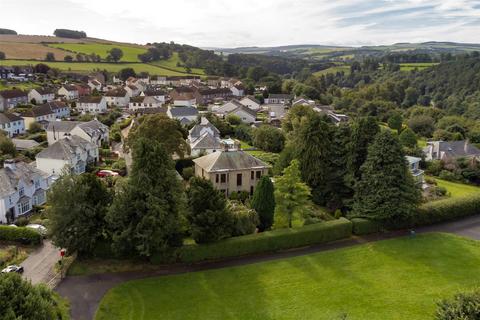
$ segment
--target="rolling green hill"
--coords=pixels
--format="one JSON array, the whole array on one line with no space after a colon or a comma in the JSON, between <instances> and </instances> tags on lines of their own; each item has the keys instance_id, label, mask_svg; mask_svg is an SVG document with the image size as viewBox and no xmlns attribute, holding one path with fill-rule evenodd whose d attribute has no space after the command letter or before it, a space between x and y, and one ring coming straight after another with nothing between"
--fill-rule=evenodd
<instances>
[{"instance_id":1,"label":"rolling green hill","mask_svg":"<svg viewBox=\"0 0 480 320\"><path fill-rule=\"evenodd\" d=\"M120 48L123 52L123 58L119 61L126 62L139 62L138 55L146 52L148 47L143 47L145 48L118 44L92 43L57 43L47 45L54 48L61 49L75 53L91 54L93 53L99 55L104 60L108 55L108 51L114 48Z\"/></svg>"}]
</instances>

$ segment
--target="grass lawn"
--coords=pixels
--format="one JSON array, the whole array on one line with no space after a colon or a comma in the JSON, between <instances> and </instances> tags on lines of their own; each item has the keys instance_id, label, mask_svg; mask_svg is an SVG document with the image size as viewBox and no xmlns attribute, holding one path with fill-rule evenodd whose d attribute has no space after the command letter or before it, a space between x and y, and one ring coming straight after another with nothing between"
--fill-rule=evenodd
<instances>
[{"instance_id":1,"label":"grass lawn","mask_svg":"<svg viewBox=\"0 0 480 320\"><path fill-rule=\"evenodd\" d=\"M5 90L15 88L20 89L26 91L30 91L31 89L40 87L39 85L33 82L21 82L23 83L18 83L6 85L0 83L0 90Z\"/></svg>"},{"instance_id":2,"label":"grass lawn","mask_svg":"<svg viewBox=\"0 0 480 320\"><path fill-rule=\"evenodd\" d=\"M480 191L480 188L475 186L460 183L452 182L435 178L437 185L446 188L449 193L450 193L451 197L459 197L466 196L477 193L477 195Z\"/></svg>"},{"instance_id":3,"label":"grass lawn","mask_svg":"<svg viewBox=\"0 0 480 320\"><path fill-rule=\"evenodd\" d=\"M62 49L76 53L92 54L93 53L100 55L101 58L104 59L108 56L108 51L114 48L120 48L123 52L123 56L121 61L126 62L139 62L138 55L146 52L148 50L145 48L128 46L119 44L90 43L58 43L54 44L49 44L50 47Z\"/></svg>"},{"instance_id":4,"label":"grass lawn","mask_svg":"<svg viewBox=\"0 0 480 320\"><path fill-rule=\"evenodd\" d=\"M480 242L446 234L428 234L383 241L298 257L243 266L126 282L110 290L102 300L96 315L96 320L111 319L284 319L380 319L432 319L437 301L449 297L458 292L478 286L480 279L478 268L480 261Z\"/></svg>"},{"instance_id":5,"label":"grass lawn","mask_svg":"<svg viewBox=\"0 0 480 320\"><path fill-rule=\"evenodd\" d=\"M99 63L55 62L50 62L31 60L0 60L0 65L10 66L21 65L35 65L39 63L47 64L51 67L66 71L85 72L89 72L99 70L106 70L110 72L117 72L124 68L133 68L137 73L142 72L147 72L152 75L177 76L185 75L187 74L165 69L157 66L141 63Z\"/></svg>"},{"instance_id":6,"label":"grass lawn","mask_svg":"<svg viewBox=\"0 0 480 320\"><path fill-rule=\"evenodd\" d=\"M4 246L0 245L0 269L12 264L19 264L28 257L29 251L30 253L34 248L22 247L18 247L11 245Z\"/></svg>"}]
</instances>

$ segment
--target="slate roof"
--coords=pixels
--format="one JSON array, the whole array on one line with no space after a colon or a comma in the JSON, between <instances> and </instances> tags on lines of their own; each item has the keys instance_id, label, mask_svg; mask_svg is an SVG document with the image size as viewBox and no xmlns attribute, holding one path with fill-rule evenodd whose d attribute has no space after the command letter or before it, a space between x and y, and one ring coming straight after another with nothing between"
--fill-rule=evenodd
<instances>
[{"instance_id":1,"label":"slate roof","mask_svg":"<svg viewBox=\"0 0 480 320\"><path fill-rule=\"evenodd\" d=\"M204 133L204 134L194 141L191 145L191 149L220 149L221 147L221 142L219 138L214 136L213 136L207 132Z\"/></svg>"},{"instance_id":2,"label":"slate roof","mask_svg":"<svg viewBox=\"0 0 480 320\"><path fill-rule=\"evenodd\" d=\"M69 132L75 128L75 127L81 123L80 121L52 121L54 122L49 122L48 126L45 131L54 131L65 132Z\"/></svg>"},{"instance_id":3,"label":"slate roof","mask_svg":"<svg viewBox=\"0 0 480 320\"><path fill-rule=\"evenodd\" d=\"M81 123L77 125L90 136L93 136L95 132L106 133L110 132L109 131L109 127L103 124L99 121L95 119L87 122L79 122Z\"/></svg>"},{"instance_id":4,"label":"slate roof","mask_svg":"<svg viewBox=\"0 0 480 320\"><path fill-rule=\"evenodd\" d=\"M27 93L24 92L24 91L17 89L12 89L10 90L6 90L0 91L0 96L1 96L6 99L9 99L23 97L27 97Z\"/></svg>"},{"instance_id":5,"label":"slate roof","mask_svg":"<svg viewBox=\"0 0 480 320\"><path fill-rule=\"evenodd\" d=\"M239 150L237 151L221 151L215 152L199 158L193 160L195 164L203 169L208 172L234 171L241 170L248 170L253 169L268 168L269 166L262 161L245 152Z\"/></svg>"},{"instance_id":6,"label":"slate roof","mask_svg":"<svg viewBox=\"0 0 480 320\"><path fill-rule=\"evenodd\" d=\"M242 100L247 99L252 101L260 105L261 104L260 101L258 101L255 97L251 96L247 96L241 99Z\"/></svg>"},{"instance_id":7,"label":"slate roof","mask_svg":"<svg viewBox=\"0 0 480 320\"><path fill-rule=\"evenodd\" d=\"M269 94L268 99L284 99L288 100L292 98L290 95L286 94Z\"/></svg>"},{"instance_id":8,"label":"slate roof","mask_svg":"<svg viewBox=\"0 0 480 320\"><path fill-rule=\"evenodd\" d=\"M439 144L439 153L444 152L445 156L449 158L469 157L476 156L480 156L480 150L472 144L465 141L451 141L447 142L441 141Z\"/></svg>"},{"instance_id":9,"label":"slate roof","mask_svg":"<svg viewBox=\"0 0 480 320\"><path fill-rule=\"evenodd\" d=\"M118 88L116 89L110 90L105 93L105 96L112 97L125 97L127 95L127 91L123 88Z\"/></svg>"},{"instance_id":10,"label":"slate roof","mask_svg":"<svg viewBox=\"0 0 480 320\"><path fill-rule=\"evenodd\" d=\"M220 132L214 125L209 122L207 118L203 117L202 117L200 123L195 125L191 130L190 128L189 135L192 137L197 138L195 137L200 137L202 130L206 128L210 128L213 132L215 136L220 136Z\"/></svg>"},{"instance_id":11,"label":"slate roof","mask_svg":"<svg viewBox=\"0 0 480 320\"><path fill-rule=\"evenodd\" d=\"M55 93L53 89L43 88L35 88L37 89L32 89L32 91L34 90L36 91L41 95L54 94Z\"/></svg>"},{"instance_id":12,"label":"slate roof","mask_svg":"<svg viewBox=\"0 0 480 320\"><path fill-rule=\"evenodd\" d=\"M93 103L98 104L102 101L103 97L104 96L84 96L79 98L79 103Z\"/></svg>"},{"instance_id":13,"label":"slate roof","mask_svg":"<svg viewBox=\"0 0 480 320\"><path fill-rule=\"evenodd\" d=\"M13 138L11 140L14 144L17 150L25 150L32 149L39 146L40 144L34 140L20 139Z\"/></svg>"},{"instance_id":14,"label":"slate roof","mask_svg":"<svg viewBox=\"0 0 480 320\"><path fill-rule=\"evenodd\" d=\"M93 147L93 144L82 138L74 135L73 135L57 141L36 155L36 159L41 158L63 160L69 160L76 155L76 148L81 148L84 150L86 150L88 146Z\"/></svg>"},{"instance_id":15,"label":"slate roof","mask_svg":"<svg viewBox=\"0 0 480 320\"><path fill-rule=\"evenodd\" d=\"M35 106L33 107L29 110L22 114L23 117L36 117L43 116L47 115L54 114L54 112L48 104L42 104L44 105Z\"/></svg>"},{"instance_id":16,"label":"slate roof","mask_svg":"<svg viewBox=\"0 0 480 320\"><path fill-rule=\"evenodd\" d=\"M0 113L0 124L5 124L10 123L14 121L19 121L23 120L22 118L12 113Z\"/></svg>"},{"instance_id":17,"label":"slate roof","mask_svg":"<svg viewBox=\"0 0 480 320\"><path fill-rule=\"evenodd\" d=\"M4 168L0 169L0 198L4 197L15 192L17 187L20 180L23 180L25 184L32 185L35 178L39 176L45 178L49 176L42 171L24 162L18 161L15 164L17 169L13 170L9 168Z\"/></svg>"},{"instance_id":18,"label":"slate roof","mask_svg":"<svg viewBox=\"0 0 480 320\"><path fill-rule=\"evenodd\" d=\"M170 110L172 117L176 118L180 118L190 116L196 116L198 115L198 111L196 108L192 107L172 107Z\"/></svg>"}]
</instances>

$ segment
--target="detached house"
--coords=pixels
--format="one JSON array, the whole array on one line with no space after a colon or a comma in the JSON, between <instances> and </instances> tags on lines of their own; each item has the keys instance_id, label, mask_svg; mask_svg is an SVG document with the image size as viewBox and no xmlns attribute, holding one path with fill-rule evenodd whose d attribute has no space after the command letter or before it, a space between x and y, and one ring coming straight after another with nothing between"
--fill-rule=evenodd
<instances>
[{"instance_id":1,"label":"detached house","mask_svg":"<svg viewBox=\"0 0 480 320\"><path fill-rule=\"evenodd\" d=\"M100 114L102 114L107 112L107 105L106 98L102 96L85 96L80 98L77 104L77 110L83 113Z\"/></svg>"},{"instance_id":2,"label":"detached house","mask_svg":"<svg viewBox=\"0 0 480 320\"><path fill-rule=\"evenodd\" d=\"M46 201L46 190L48 190L48 175L44 172L24 162L16 160L5 160L4 164L4 168L0 169L0 224L13 223L17 218L30 212L34 205L43 205Z\"/></svg>"},{"instance_id":3,"label":"detached house","mask_svg":"<svg viewBox=\"0 0 480 320\"><path fill-rule=\"evenodd\" d=\"M63 96L64 97L68 100L73 100L78 99L79 95L78 89L73 85L64 85L57 92L59 96Z\"/></svg>"},{"instance_id":4,"label":"detached house","mask_svg":"<svg viewBox=\"0 0 480 320\"><path fill-rule=\"evenodd\" d=\"M260 160L245 152L238 150L231 150L225 147L226 151L218 151L193 160L195 164L195 175L210 180L217 189L224 193L227 197L233 192L237 192L244 191L248 192L252 195L258 182L262 176L267 174L269 166Z\"/></svg>"},{"instance_id":5,"label":"detached house","mask_svg":"<svg viewBox=\"0 0 480 320\"><path fill-rule=\"evenodd\" d=\"M256 111L253 110L240 103L238 100L233 99L216 109L215 112L221 116L226 117L231 114L238 116L242 122L247 123L254 123L256 120Z\"/></svg>"},{"instance_id":6,"label":"detached house","mask_svg":"<svg viewBox=\"0 0 480 320\"><path fill-rule=\"evenodd\" d=\"M420 169L420 163L422 159L417 157L405 156L407 157L405 157L408 163L410 173L411 173L414 179L415 183L419 185L423 185L424 181L424 171Z\"/></svg>"},{"instance_id":7,"label":"detached house","mask_svg":"<svg viewBox=\"0 0 480 320\"><path fill-rule=\"evenodd\" d=\"M183 125L187 125L196 120L199 114L197 109L193 107L169 107L168 111L167 112L167 116L170 118L179 120Z\"/></svg>"},{"instance_id":8,"label":"detached house","mask_svg":"<svg viewBox=\"0 0 480 320\"><path fill-rule=\"evenodd\" d=\"M127 93L130 97L134 97L138 96L141 92L141 90L135 85L131 84L124 87L124 88L127 92Z\"/></svg>"},{"instance_id":9,"label":"detached house","mask_svg":"<svg viewBox=\"0 0 480 320\"><path fill-rule=\"evenodd\" d=\"M189 131L188 143L190 144L191 152L191 156L197 156L201 154L207 154L218 151L221 147L220 132L214 125L209 122L207 118L202 117L199 124L197 124L191 129Z\"/></svg>"},{"instance_id":10,"label":"detached house","mask_svg":"<svg viewBox=\"0 0 480 320\"><path fill-rule=\"evenodd\" d=\"M146 96L139 96L135 97L131 97L128 108L129 110L134 111L139 109L148 108L160 108L163 104L162 102L158 100L154 97Z\"/></svg>"},{"instance_id":11,"label":"detached house","mask_svg":"<svg viewBox=\"0 0 480 320\"><path fill-rule=\"evenodd\" d=\"M11 108L13 108L19 105L23 105L28 104L28 95L24 91L17 89L12 89L10 90L6 90L0 91L0 111L6 111Z\"/></svg>"},{"instance_id":12,"label":"detached house","mask_svg":"<svg viewBox=\"0 0 480 320\"><path fill-rule=\"evenodd\" d=\"M47 103L43 105L33 107L29 110L22 114L22 118L24 119L26 128L30 128L31 124L36 122L40 124L45 128L47 127L49 122L56 120L56 114Z\"/></svg>"},{"instance_id":13,"label":"detached house","mask_svg":"<svg viewBox=\"0 0 480 320\"><path fill-rule=\"evenodd\" d=\"M37 168L45 172L54 177L61 175L64 170L68 170L74 174L80 174L85 172L87 164L94 163L99 160L98 146L76 135L72 135L59 140L40 152L36 156L36 162Z\"/></svg>"},{"instance_id":14,"label":"detached house","mask_svg":"<svg viewBox=\"0 0 480 320\"><path fill-rule=\"evenodd\" d=\"M126 90L123 88L119 88L111 90L110 90L106 92L105 96L107 104L107 105L111 106L126 107L128 106L130 97Z\"/></svg>"},{"instance_id":15,"label":"detached house","mask_svg":"<svg viewBox=\"0 0 480 320\"><path fill-rule=\"evenodd\" d=\"M12 113L0 113L0 131L5 131L8 137L13 137L17 135L25 133L25 126L24 119Z\"/></svg>"},{"instance_id":16,"label":"detached house","mask_svg":"<svg viewBox=\"0 0 480 320\"><path fill-rule=\"evenodd\" d=\"M98 81L99 80L92 78L94 79L89 79L87 85L90 87L91 91L95 90L99 92L102 90L102 83Z\"/></svg>"},{"instance_id":17,"label":"detached house","mask_svg":"<svg viewBox=\"0 0 480 320\"><path fill-rule=\"evenodd\" d=\"M170 94L170 96L173 102L173 105L176 106L191 107L196 105L197 101L195 94L195 90L193 88L187 87L181 87L174 89Z\"/></svg>"},{"instance_id":18,"label":"detached house","mask_svg":"<svg viewBox=\"0 0 480 320\"><path fill-rule=\"evenodd\" d=\"M108 143L109 139L109 128L97 120L93 120L88 122L70 121L60 121L50 122L46 130L47 132L47 136L48 144L51 145L61 139L75 135L80 137L100 147L104 143Z\"/></svg>"},{"instance_id":19,"label":"detached house","mask_svg":"<svg viewBox=\"0 0 480 320\"><path fill-rule=\"evenodd\" d=\"M51 109L54 113L56 117L56 119L61 119L65 118L70 117L70 109L68 105L65 102L61 101L54 101L47 103L47 104Z\"/></svg>"},{"instance_id":20,"label":"detached house","mask_svg":"<svg viewBox=\"0 0 480 320\"><path fill-rule=\"evenodd\" d=\"M239 100L239 102L250 109L254 111L259 111L261 108L261 103L255 98L251 96L247 96Z\"/></svg>"},{"instance_id":21,"label":"detached house","mask_svg":"<svg viewBox=\"0 0 480 320\"><path fill-rule=\"evenodd\" d=\"M91 94L91 90L90 86L89 86L85 84L76 84L74 85L78 92L78 97L87 96Z\"/></svg>"},{"instance_id":22,"label":"detached house","mask_svg":"<svg viewBox=\"0 0 480 320\"><path fill-rule=\"evenodd\" d=\"M53 101L55 98L55 93L53 89L37 88L39 89L32 89L28 94L28 100L30 101L35 100L37 104L38 103L45 103Z\"/></svg>"},{"instance_id":23,"label":"detached house","mask_svg":"<svg viewBox=\"0 0 480 320\"><path fill-rule=\"evenodd\" d=\"M438 141L428 142L426 148L424 148L425 158L427 161L436 160L448 161L460 158L480 159L480 149L471 144L466 140L462 141Z\"/></svg>"},{"instance_id":24,"label":"detached house","mask_svg":"<svg viewBox=\"0 0 480 320\"><path fill-rule=\"evenodd\" d=\"M232 96L240 97L244 95L245 88L244 88L243 84L237 84L230 87L231 93L234 95Z\"/></svg>"},{"instance_id":25,"label":"detached house","mask_svg":"<svg viewBox=\"0 0 480 320\"><path fill-rule=\"evenodd\" d=\"M148 89L150 90L145 90L141 92L140 96L148 97L152 97L156 99L162 103L162 104L165 103L166 99L166 94L163 90L153 89Z\"/></svg>"}]
</instances>

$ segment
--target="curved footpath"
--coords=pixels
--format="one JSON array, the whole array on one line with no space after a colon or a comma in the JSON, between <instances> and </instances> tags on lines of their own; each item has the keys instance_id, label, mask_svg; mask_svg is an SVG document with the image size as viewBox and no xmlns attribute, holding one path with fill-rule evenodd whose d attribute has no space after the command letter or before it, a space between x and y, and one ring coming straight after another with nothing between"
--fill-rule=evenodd
<instances>
[{"instance_id":1,"label":"curved footpath","mask_svg":"<svg viewBox=\"0 0 480 320\"><path fill-rule=\"evenodd\" d=\"M408 235L408 231L396 231L385 234L378 234L359 237L354 237L338 241L285 251L234 258L216 262L209 262L190 265L183 265L159 266L158 270L146 272L109 273L84 276L71 276L64 279L55 290L70 301L72 320L89 320L93 318L100 301L109 289L125 281L156 276L168 275L243 265L272 260L281 259L352 246L369 242L399 237ZM480 240L480 215L460 220L416 229L416 233L443 232L452 233L474 239Z\"/></svg>"}]
</instances>

